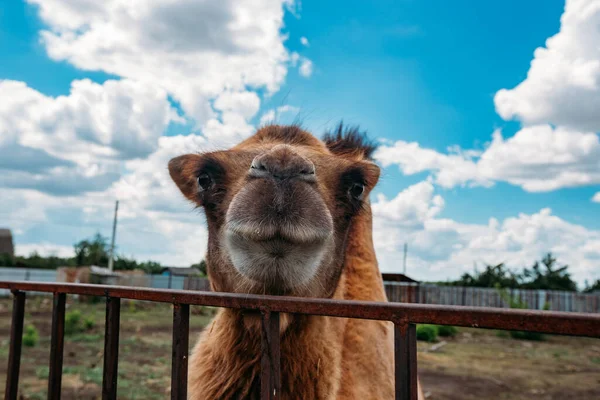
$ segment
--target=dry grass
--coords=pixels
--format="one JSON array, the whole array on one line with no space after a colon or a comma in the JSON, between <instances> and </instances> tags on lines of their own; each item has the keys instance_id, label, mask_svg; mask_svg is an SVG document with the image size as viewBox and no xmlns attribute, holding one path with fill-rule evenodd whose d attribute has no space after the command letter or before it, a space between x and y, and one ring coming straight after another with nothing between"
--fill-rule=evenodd
<instances>
[{"instance_id":1,"label":"dry grass","mask_svg":"<svg viewBox=\"0 0 600 400\"><path fill-rule=\"evenodd\" d=\"M444 339L449 343L434 352L424 352L432 345L419 342L419 372L426 391L431 393L429 399L491 399L600 399L600 340L596 339L555 336L546 336L546 340L541 342L533 342L510 339L507 335L500 335L495 331L476 329L460 329L459 333L454 339Z\"/></svg>"}]
</instances>

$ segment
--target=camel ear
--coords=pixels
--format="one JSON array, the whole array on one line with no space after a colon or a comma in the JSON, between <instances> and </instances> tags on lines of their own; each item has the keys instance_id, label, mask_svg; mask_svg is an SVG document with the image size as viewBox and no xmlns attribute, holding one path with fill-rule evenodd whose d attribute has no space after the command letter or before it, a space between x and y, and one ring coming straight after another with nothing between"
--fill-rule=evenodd
<instances>
[{"instance_id":1,"label":"camel ear","mask_svg":"<svg viewBox=\"0 0 600 400\"><path fill-rule=\"evenodd\" d=\"M173 158L169 161L168 166L169 172L172 179L186 198L197 202L198 185L197 182L196 171L201 160L201 156L197 154L188 154Z\"/></svg>"}]
</instances>

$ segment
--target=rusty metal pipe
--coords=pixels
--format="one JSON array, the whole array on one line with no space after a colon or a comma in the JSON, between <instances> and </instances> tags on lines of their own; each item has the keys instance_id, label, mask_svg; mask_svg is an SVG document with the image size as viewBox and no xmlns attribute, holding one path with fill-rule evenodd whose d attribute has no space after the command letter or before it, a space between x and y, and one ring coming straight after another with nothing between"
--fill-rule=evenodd
<instances>
[{"instance_id":1,"label":"rusty metal pipe","mask_svg":"<svg viewBox=\"0 0 600 400\"><path fill-rule=\"evenodd\" d=\"M397 321L404 319L409 323L436 324L481 328L532 331L543 333L595 337L600 337L600 315L590 314L509 309L453 306L336 300L310 298L275 296L267 296L214 292L194 292L179 290L170 290L98 285L54 283L18 282L0 281L0 287L12 290L47 292L102 296L161 302L256 310L268 309L273 312L324 315L336 317Z\"/></svg>"}]
</instances>

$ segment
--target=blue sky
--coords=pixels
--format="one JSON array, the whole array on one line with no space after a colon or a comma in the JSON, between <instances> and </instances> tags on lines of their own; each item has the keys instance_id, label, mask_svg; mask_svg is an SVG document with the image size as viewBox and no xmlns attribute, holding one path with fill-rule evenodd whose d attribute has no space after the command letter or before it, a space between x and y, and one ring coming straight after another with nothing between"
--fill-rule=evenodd
<instances>
[{"instance_id":1,"label":"blue sky","mask_svg":"<svg viewBox=\"0 0 600 400\"><path fill-rule=\"evenodd\" d=\"M569 40L590 67L577 75L583 82L600 81L595 62L600 60L585 27L597 25L600 11L593 9L571 30L569 18L561 27L566 2L553 0L543 2L401 1L296 2L294 6L266 1L261 13L232 4L193 6L189 1L133 18L121 0L110 0L120 14L83 2L76 6L57 0L47 2L11 0L0 5L0 84L0 94L8 106L0 115L0 158L33 148L77 167L49 171L47 176L26 168L7 167L1 185L11 189L0 215L16 233L17 251L68 252L73 242L98 230L110 234L110 205L116 196L126 197L120 249L123 253L183 265L201 254L202 245L182 252L183 243L204 238L202 220L176 197L164 176L164 161L176 151L196 146L217 145L246 136L271 112L284 105L291 109L277 117L282 123L300 118L317 135L340 120L359 125L388 146L378 159L385 168L374 197L379 199L380 230L386 237L378 249L383 270L395 270L403 241L409 242L415 276L442 279L472 268L473 263L506 261L514 266L527 264L551 249L569 263L577 263L577 279L597 279L600 268L600 193L600 166L595 160L600 125L592 113L572 112L560 102L569 97L575 111L599 100L600 92L594 85L571 84L568 66L561 69L554 60L569 60ZM254 25L247 30L228 31L206 15L247 15ZM176 226L187 233L158 249L153 243L165 243L165 235ZM120 104L147 112L130 120L118 112ZM565 9L577 18L587 0L573 0ZM451 145L462 152L476 150L474 158L448 158ZM229 92L238 97L222 109L216 98ZM199 39L194 26L207 27L207 42ZM72 116L89 106L89 120ZM97 146L92 157L81 157L88 145ZM491 145L493 130L500 130L503 139ZM128 18L129 28L122 31L117 18ZM547 39L558 34L563 42L550 46ZM544 59L533 51L546 47L550 56ZM257 71L248 74L248 65L261 64ZM539 58L540 69L532 70L532 61ZM74 90L73 82L91 80ZM484 246L475 239L490 236ZM5 115L12 108L26 111ZM283 78L272 67L285 70ZM406 219L419 221L408 227ZM104 110L96 121L95 110ZM102 117L111 120L106 129Z\"/></svg>"}]
</instances>

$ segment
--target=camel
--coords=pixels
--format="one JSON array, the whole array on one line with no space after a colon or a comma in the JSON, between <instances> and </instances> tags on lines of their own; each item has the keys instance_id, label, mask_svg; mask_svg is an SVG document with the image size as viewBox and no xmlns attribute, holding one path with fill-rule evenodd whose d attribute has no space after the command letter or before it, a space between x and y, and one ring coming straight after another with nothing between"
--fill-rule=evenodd
<instances>
[{"instance_id":1,"label":"camel","mask_svg":"<svg viewBox=\"0 0 600 400\"><path fill-rule=\"evenodd\" d=\"M340 126L320 140L297 125L270 125L262 127L252 136L228 150L178 156L168 162L170 176L186 198L204 210L208 229L206 260L211 289L215 291L370 301L387 301L372 241L372 218L369 195L378 180L381 169L370 159L376 147L358 128ZM393 324L389 322L300 315L281 314L280 322L282 399L334 399L343 400L394 399ZM190 400L239 399L258 399L260 394L260 313L223 308L205 329L193 349L189 360L188 395Z\"/></svg>"}]
</instances>

